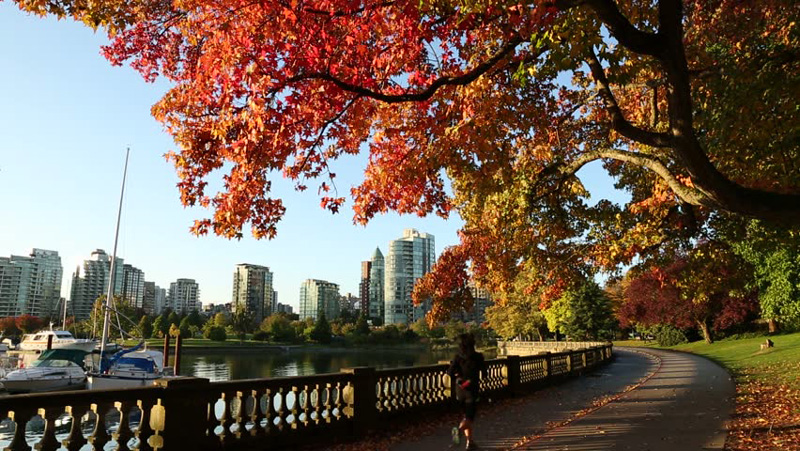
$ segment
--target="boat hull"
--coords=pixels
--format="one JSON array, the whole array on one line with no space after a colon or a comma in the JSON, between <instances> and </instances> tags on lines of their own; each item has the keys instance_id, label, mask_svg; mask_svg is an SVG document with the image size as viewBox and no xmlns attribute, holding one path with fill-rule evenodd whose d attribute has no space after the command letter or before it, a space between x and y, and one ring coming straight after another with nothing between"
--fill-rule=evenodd
<instances>
[{"instance_id":1,"label":"boat hull","mask_svg":"<svg viewBox=\"0 0 800 451\"><path fill-rule=\"evenodd\" d=\"M10 393L23 393L46 392L57 391L76 390L85 388L86 384L86 377L82 378L46 379L12 380L0 380L4 388Z\"/></svg>"},{"instance_id":2,"label":"boat hull","mask_svg":"<svg viewBox=\"0 0 800 451\"><path fill-rule=\"evenodd\" d=\"M64 341L53 340L51 347L51 349L72 349L84 351L88 353L95 349L96 343L94 340L86 340ZM27 351L37 351L39 352L47 350L47 342L30 342L26 343L21 343L18 350Z\"/></svg>"},{"instance_id":3,"label":"boat hull","mask_svg":"<svg viewBox=\"0 0 800 451\"><path fill-rule=\"evenodd\" d=\"M129 388L150 387L155 385L155 381L161 377L150 377L146 378L138 377L108 376L104 375L100 376L96 375L89 375L87 378L87 382L86 387L91 390L101 390L110 389Z\"/></svg>"}]
</instances>

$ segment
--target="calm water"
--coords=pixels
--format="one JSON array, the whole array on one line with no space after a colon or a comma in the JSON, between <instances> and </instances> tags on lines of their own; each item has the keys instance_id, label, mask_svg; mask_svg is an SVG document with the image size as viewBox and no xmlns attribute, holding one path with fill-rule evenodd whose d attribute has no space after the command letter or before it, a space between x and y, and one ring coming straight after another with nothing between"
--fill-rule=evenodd
<instances>
[{"instance_id":1,"label":"calm water","mask_svg":"<svg viewBox=\"0 0 800 451\"><path fill-rule=\"evenodd\" d=\"M319 349L297 348L286 351L273 350L255 351L188 350L184 352L181 358L181 374L207 378L211 381L219 381L258 378L293 376L337 372L342 368L358 366L372 366L378 368L390 368L433 364L453 358L453 350L433 351L426 349L398 349L394 348L378 349ZM495 356L484 354L488 359Z\"/></svg>"}]
</instances>

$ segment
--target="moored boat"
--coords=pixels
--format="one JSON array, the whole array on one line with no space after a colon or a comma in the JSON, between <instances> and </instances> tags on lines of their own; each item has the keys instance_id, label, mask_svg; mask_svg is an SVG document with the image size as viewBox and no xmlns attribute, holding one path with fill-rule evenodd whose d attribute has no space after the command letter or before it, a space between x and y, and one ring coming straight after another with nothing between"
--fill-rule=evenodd
<instances>
[{"instance_id":1,"label":"moored boat","mask_svg":"<svg viewBox=\"0 0 800 451\"><path fill-rule=\"evenodd\" d=\"M17 349L24 351L44 351L48 349L48 342L50 342L51 349L71 349L91 352L94 348L96 344L96 340L86 339L76 339L69 331L57 330L46 330L31 334L25 334Z\"/></svg>"},{"instance_id":2,"label":"moored boat","mask_svg":"<svg viewBox=\"0 0 800 451\"><path fill-rule=\"evenodd\" d=\"M28 367L9 372L0 381L3 386L9 393L40 392L79 389L86 386L86 371L84 365L87 352L79 349L51 349L43 352L38 359Z\"/></svg>"},{"instance_id":3,"label":"moored boat","mask_svg":"<svg viewBox=\"0 0 800 451\"><path fill-rule=\"evenodd\" d=\"M108 389L150 386L154 384L155 380L172 375L169 367L166 369L162 367L163 353L155 350L125 350L112 357L107 364L107 368L101 373L88 375L87 388L92 389Z\"/></svg>"}]
</instances>

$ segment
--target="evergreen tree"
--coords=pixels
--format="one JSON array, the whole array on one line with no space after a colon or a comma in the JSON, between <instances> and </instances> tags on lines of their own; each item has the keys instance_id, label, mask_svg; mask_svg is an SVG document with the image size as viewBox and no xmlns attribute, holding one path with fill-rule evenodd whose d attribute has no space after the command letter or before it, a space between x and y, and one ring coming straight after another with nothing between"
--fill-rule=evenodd
<instances>
[{"instance_id":1,"label":"evergreen tree","mask_svg":"<svg viewBox=\"0 0 800 451\"><path fill-rule=\"evenodd\" d=\"M139 333L143 339L151 338L153 331L153 324L150 320L150 318L146 316L142 316L138 324L138 329Z\"/></svg>"},{"instance_id":2,"label":"evergreen tree","mask_svg":"<svg viewBox=\"0 0 800 451\"><path fill-rule=\"evenodd\" d=\"M163 315L159 315L153 322L153 326L152 328L154 332L158 338L162 338L166 336L169 330L170 323L167 320Z\"/></svg>"},{"instance_id":3,"label":"evergreen tree","mask_svg":"<svg viewBox=\"0 0 800 451\"><path fill-rule=\"evenodd\" d=\"M368 335L370 332L370 328L365 315L361 314L355 324L355 333L359 335Z\"/></svg>"},{"instance_id":4,"label":"evergreen tree","mask_svg":"<svg viewBox=\"0 0 800 451\"><path fill-rule=\"evenodd\" d=\"M320 343L330 343L331 339L331 329L330 325L325 316L323 311L319 316L311 331L310 336L311 339Z\"/></svg>"}]
</instances>

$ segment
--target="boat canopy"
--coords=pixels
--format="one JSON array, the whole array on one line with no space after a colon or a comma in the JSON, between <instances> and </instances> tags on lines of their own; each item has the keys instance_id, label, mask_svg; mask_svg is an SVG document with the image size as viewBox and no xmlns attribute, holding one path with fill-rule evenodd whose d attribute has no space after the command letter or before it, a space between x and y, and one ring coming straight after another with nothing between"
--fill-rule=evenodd
<instances>
[{"instance_id":1,"label":"boat canopy","mask_svg":"<svg viewBox=\"0 0 800 451\"><path fill-rule=\"evenodd\" d=\"M117 368L128 367L132 367L139 370L150 373L155 373L157 370L157 366L152 357L146 354L142 355L136 355L141 353L136 352L131 355L127 355L122 357L116 361L115 365Z\"/></svg>"},{"instance_id":2,"label":"boat canopy","mask_svg":"<svg viewBox=\"0 0 800 451\"><path fill-rule=\"evenodd\" d=\"M83 367L87 353L86 351L78 349L69 349L60 348L43 351L37 360L65 360L73 362Z\"/></svg>"}]
</instances>

